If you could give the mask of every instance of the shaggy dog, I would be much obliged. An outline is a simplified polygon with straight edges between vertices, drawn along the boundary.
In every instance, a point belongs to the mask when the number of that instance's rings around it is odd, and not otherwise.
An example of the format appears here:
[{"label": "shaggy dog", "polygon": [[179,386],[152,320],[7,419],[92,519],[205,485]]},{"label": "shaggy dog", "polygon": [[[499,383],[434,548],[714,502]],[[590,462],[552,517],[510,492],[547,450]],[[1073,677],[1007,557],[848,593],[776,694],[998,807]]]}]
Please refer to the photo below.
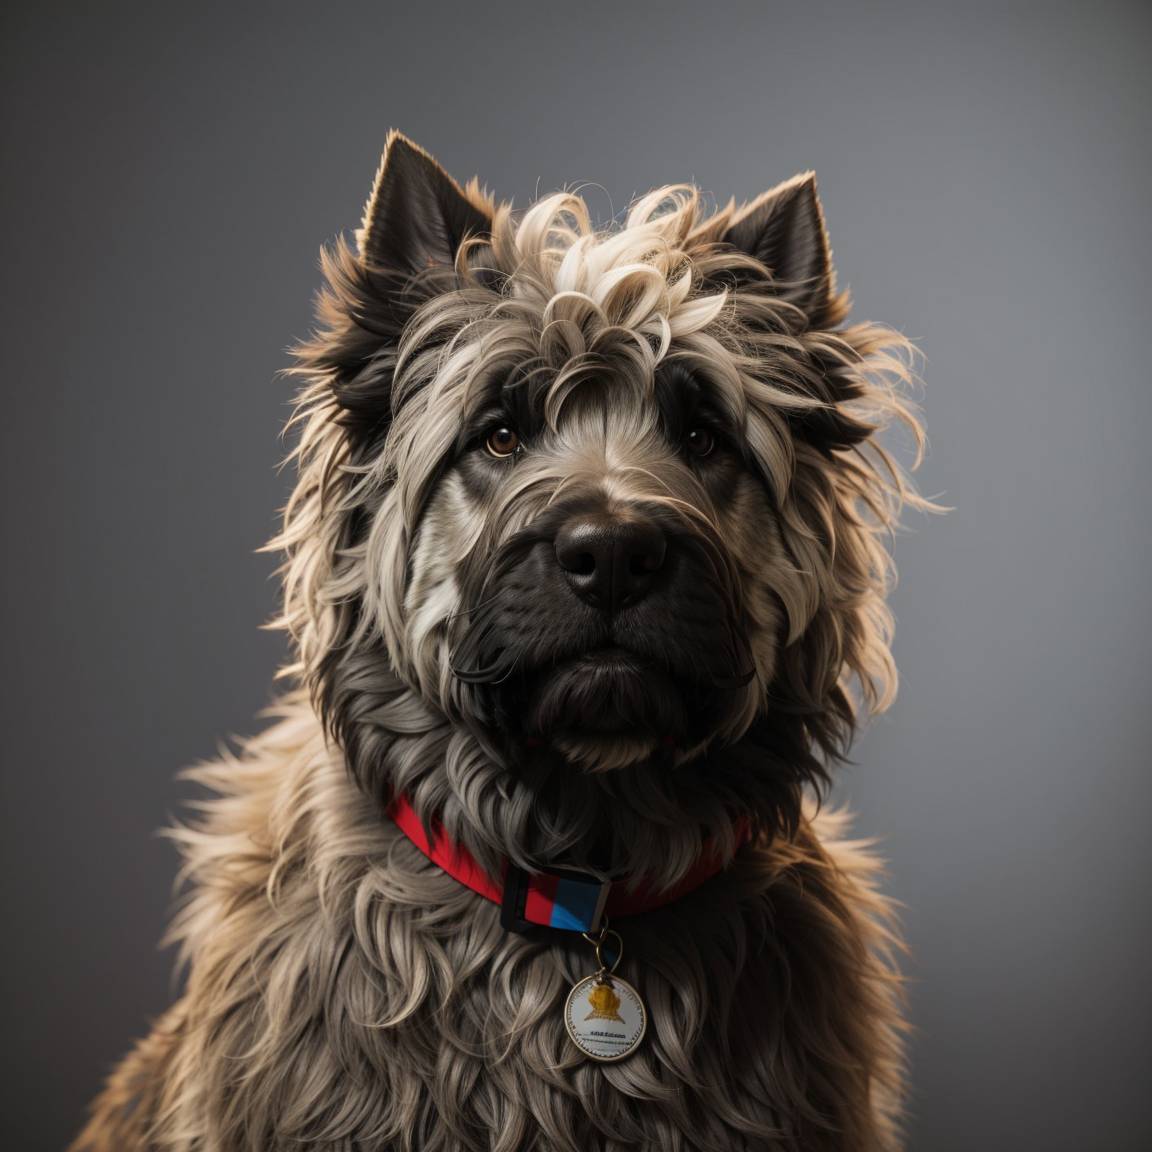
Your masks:
[{"label": "shaggy dog", "polygon": [[[819,801],[860,720],[888,705],[895,687],[886,596],[893,575],[885,542],[906,503],[927,506],[876,437],[894,417],[923,442],[906,386],[915,381],[906,340],[884,326],[846,323],[848,294],[837,289],[814,177],[805,173],[745,204],[708,212],[694,186],[666,186],[634,202],[623,225],[595,228],[579,195],[556,193],[515,214],[472,182],[462,188],[421,148],[392,132],[354,248],[342,240],[324,253],[318,332],[296,349],[298,483],[283,513],[283,615],[295,654],[267,730],[189,774],[213,792],[197,822],[174,829],[188,889],[170,931],[188,971],[184,992],[110,1076],[75,1150],[590,1151],[898,1148],[903,1085],[900,948],[874,858]],[[562,885],[593,899],[584,919],[563,921]],[[528,908],[549,882],[556,902],[543,921]]]}]

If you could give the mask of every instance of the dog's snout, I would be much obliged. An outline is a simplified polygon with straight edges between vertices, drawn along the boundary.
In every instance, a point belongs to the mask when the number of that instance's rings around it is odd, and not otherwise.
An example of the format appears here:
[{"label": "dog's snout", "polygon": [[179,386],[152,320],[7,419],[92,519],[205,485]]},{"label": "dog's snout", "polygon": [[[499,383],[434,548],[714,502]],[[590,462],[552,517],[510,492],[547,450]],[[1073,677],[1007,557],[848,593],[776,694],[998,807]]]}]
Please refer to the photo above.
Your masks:
[{"label": "dog's snout", "polygon": [[640,517],[624,519],[606,515],[583,515],[569,520],[557,534],[555,542],[556,558],[573,590],[585,601],[607,612],[614,612],[643,598],[648,593],[665,561],[667,544],[663,531],[653,521]]}]

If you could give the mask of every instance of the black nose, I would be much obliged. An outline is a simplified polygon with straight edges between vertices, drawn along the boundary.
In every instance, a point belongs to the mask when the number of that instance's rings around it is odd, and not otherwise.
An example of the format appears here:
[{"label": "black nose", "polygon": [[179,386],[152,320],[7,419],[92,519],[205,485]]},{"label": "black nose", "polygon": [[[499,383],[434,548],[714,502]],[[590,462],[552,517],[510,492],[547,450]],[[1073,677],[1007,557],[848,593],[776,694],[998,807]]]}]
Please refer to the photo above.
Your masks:
[{"label": "black nose", "polygon": [[557,559],[574,591],[586,601],[607,612],[612,612],[639,601],[647,594],[664,562],[666,553],[665,536],[659,527],[649,520],[639,517],[624,519],[605,514],[578,516],[568,521],[557,534],[554,547]]}]

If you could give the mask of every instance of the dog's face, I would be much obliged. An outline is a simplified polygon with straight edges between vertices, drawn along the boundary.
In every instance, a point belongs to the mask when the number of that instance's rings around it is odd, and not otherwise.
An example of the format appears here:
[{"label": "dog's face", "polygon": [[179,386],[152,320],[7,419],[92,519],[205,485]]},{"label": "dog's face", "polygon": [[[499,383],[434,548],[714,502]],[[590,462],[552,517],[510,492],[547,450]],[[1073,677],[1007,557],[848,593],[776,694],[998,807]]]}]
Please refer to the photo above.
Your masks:
[{"label": "dog's face", "polygon": [[[310,421],[302,450],[314,476],[294,497],[318,505],[309,523],[326,540],[326,588],[310,591],[332,614],[315,611],[297,637],[320,678],[367,676],[370,660],[383,661],[428,704],[511,760],[545,747],[589,772],[659,760],[673,766],[740,739],[763,716],[785,717],[827,752],[846,735],[854,715],[845,680],[855,674],[873,705],[886,696],[890,671],[883,600],[887,558],[877,541],[903,488],[871,437],[886,414],[907,415],[892,393],[902,338],[874,326],[840,329],[848,301],[835,290],[820,206],[811,177],[795,178],[743,208],[703,215],[694,189],[665,189],[635,204],[624,227],[597,233],[575,196],[549,197],[517,219],[471,184],[463,190],[424,152],[393,134],[353,253],[344,246],[326,257],[329,288],[320,305],[327,330],[299,352],[313,384],[301,404]],[[294,579],[315,581],[316,551]]]},{"label": "dog's face", "polygon": [[[773,670],[784,621],[779,584],[789,569],[766,482],[721,388],[690,353],[670,354],[656,365],[649,343],[629,329],[613,330],[608,315],[577,299],[571,333],[589,346],[579,370],[524,373],[512,365],[476,391],[416,533],[412,579],[406,593],[406,646],[442,678],[447,664],[449,694],[515,741],[551,745],[590,769],[623,765],[663,749],[673,761],[745,730]],[[475,690],[451,692],[453,680]]]}]

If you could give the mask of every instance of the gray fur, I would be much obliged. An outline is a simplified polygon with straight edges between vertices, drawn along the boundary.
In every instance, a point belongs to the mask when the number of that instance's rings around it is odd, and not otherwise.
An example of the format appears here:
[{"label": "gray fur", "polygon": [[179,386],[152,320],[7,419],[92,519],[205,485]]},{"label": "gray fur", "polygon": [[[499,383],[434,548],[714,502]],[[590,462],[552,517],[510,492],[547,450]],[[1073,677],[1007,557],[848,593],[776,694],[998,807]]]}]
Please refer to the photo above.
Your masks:
[{"label": "gray fur", "polygon": [[[392,163],[468,203],[453,219],[489,221],[489,233],[453,240],[452,265],[398,278],[341,242],[327,257],[320,333],[298,351],[298,482],[273,547],[285,551],[283,618],[297,651],[271,725],[239,750],[189,773],[214,792],[199,822],[171,830],[185,857],[186,895],[170,933],[189,969],[184,995],[114,1072],[74,1150],[575,1151],[898,1148],[903,1076],[899,941],[869,848],[845,839],[845,816],[819,808],[819,793],[859,719],[886,706],[895,690],[885,598],[892,574],[882,539],[915,493],[875,437],[891,416],[920,431],[900,386],[912,380],[904,338],[877,325],[844,326],[848,303],[821,262],[827,239],[811,179],[783,185],[779,201],[821,245],[796,256],[820,291],[782,292],[783,270],[724,241],[734,223],[772,225],[772,198],[706,215],[693,188],[663,189],[636,204],[624,229],[597,234],[577,196],[549,197],[518,220],[471,185],[461,190],[410,142],[393,135],[361,235],[378,251],[396,251],[377,216]],[[490,722],[488,691],[456,673],[492,655],[485,630],[525,628],[510,617],[518,547],[566,501],[580,499],[661,515],[710,574],[694,594],[719,617],[715,678],[727,685],[722,724],[666,754],[646,738],[565,736],[530,755],[513,752]],[[640,1050],[616,1065],[587,1062],[567,1040],[560,1013],[570,985],[593,970],[591,948],[578,936],[520,936],[500,929],[497,909],[431,865],[381,812],[393,788],[407,791],[425,822],[440,822],[494,874],[503,859],[590,867],[674,884],[712,837],[732,866],[687,898],[616,924],[626,943],[622,973],[645,997],[652,1022]],[[656,372],[677,360],[699,372],[741,426],[748,460],[721,503],[661,435],[652,397]],[[495,372],[536,372],[548,420],[524,457],[482,498],[460,470],[460,426]],[[752,820],[755,839],[735,854],[734,816]],[[675,619],[659,643],[676,645]]]}]

